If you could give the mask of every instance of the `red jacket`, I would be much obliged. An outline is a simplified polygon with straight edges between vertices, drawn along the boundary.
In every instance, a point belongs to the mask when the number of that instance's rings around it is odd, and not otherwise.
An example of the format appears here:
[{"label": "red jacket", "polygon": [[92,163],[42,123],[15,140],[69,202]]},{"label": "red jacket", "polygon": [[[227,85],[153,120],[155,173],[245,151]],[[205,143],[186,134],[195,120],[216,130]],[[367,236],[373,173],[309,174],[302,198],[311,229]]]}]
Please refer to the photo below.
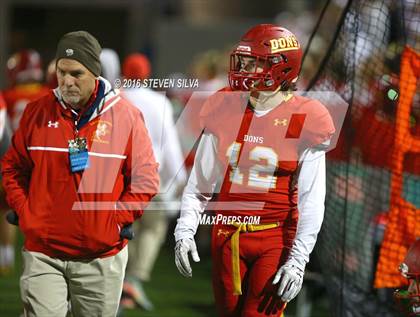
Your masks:
[{"label": "red jacket", "polygon": [[[94,258],[114,255],[126,245],[128,241],[120,239],[119,232],[124,225],[131,223],[141,215],[146,203],[157,193],[159,182],[157,170],[158,166],[154,157],[150,140],[140,111],[120,96],[118,92],[112,91],[109,83],[101,78],[102,94],[97,97],[98,106],[82,127],[80,123],[84,120],[75,119],[75,112],[64,104],[58,89],[28,105],[23,115],[18,129],[13,137],[11,146],[2,161],[3,182],[7,195],[8,204],[18,213],[20,227],[25,236],[24,246],[27,250],[41,252],[52,257],[65,258]],[[68,142],[76,137],[87,138],[90,166],[83,172],[71,172],[69,163]]]}]

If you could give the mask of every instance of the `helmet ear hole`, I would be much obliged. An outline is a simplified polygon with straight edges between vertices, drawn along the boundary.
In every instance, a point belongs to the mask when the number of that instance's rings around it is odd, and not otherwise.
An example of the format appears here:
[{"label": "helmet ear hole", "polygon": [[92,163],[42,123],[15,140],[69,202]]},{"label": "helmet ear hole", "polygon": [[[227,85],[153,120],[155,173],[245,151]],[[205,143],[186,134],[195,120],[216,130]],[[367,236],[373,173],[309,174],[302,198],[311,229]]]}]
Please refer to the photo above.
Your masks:
[{"label": "helmet ear hole", "polygon": [[284,74],[290,73],[289,72],[293,69],[289,67],[282,70],[283,75]]},{"label": "helmet ear hole", "polygon": [[281,59],[281,56],[274,56],[269,59],[270,65],[275,65],[279,63],[280,63]]}]

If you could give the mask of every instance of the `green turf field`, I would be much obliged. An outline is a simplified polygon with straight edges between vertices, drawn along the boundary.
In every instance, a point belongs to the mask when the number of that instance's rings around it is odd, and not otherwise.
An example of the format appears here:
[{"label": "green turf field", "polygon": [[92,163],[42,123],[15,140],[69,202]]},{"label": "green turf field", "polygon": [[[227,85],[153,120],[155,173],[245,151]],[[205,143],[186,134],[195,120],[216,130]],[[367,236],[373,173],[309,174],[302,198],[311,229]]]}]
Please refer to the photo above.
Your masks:
[{"label": "green turf field", "polygon": [[[211,264],[210,257],[201,251],[201,262],[198,264],[193,264],[193,279],[184,278],[177,272],[173,259],[172,242],[165,245],[159,257],[153,272],[152,281],[144,285],[146,291],[156,308],[154,312],[145,312],[138,309],[125,311],[123,316],[126,317],[142,316],[147,317],[214,317],[216,314],[212,293],[210,276],[211,272]],[[6,277],[0,277],[0,317],[17,317],[23,312],[19,295],[19,278],[21,271],[21,258],[18,252],[17,259],[16,270],[12,276]],[[311,317],[330,317],[325,308],[326,304],[324,300],[316,303]],[[288,307],[286,317],[290,317],[294,316],[295,306],[293,302]],[[21,247],[21,237],[19,237],[19,250]]]}]

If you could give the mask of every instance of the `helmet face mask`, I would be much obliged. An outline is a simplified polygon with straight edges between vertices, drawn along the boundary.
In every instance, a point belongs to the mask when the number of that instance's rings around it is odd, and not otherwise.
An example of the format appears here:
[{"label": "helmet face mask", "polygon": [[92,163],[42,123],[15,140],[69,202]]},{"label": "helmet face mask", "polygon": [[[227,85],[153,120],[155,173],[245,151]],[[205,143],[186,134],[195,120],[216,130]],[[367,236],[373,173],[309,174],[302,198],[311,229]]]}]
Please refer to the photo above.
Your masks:
[{"label": "helmet face mask", "polygon": [[[293,33],[284,28],[275,25],[267,24],[262,24],[250,29],[242,38],[239,44],[231,55],[229,77],[229,82],[232,89],[246,91],[254,90],[265,91],[276,91],[280,86],[280,90],[287,90],[291,88],[299,73],[302,55],[300,45]],[[251,68],[243,68],[243,60],[247,57],[248,59],[253,58],[257,67]]]},{"label": "helmet face mask", "polygon": [[265,57],[257,56],[250,56],[239,54],[231,54],[231,64],[230,68],[235,74],[235,82],[232,83],[233,85],[238,86],[240,80],[240,84],[244,89],[239,90],[249,90],[254,89],[260,86],[261,81],[265,80],[267,76],[266,74],[268,67],[268,63]]}]

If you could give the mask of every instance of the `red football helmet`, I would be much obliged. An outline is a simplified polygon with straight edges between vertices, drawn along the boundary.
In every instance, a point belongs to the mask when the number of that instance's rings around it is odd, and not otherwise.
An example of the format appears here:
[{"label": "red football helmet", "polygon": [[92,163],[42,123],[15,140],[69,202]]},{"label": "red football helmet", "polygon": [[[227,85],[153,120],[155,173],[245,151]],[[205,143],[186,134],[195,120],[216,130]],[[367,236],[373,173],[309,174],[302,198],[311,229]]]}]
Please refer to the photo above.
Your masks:
[{"label": "red football helmet", "polygon": [[[230,85],[233,90],[237,90],[248,91],[252,89],[270,91],[274,91],[279,87],[283,90],[287,90],[291,88],[292,84],[297,78],[300,71],[302,56],[302,50],[299,42],[294,34],[285,28],[271,24],[261,24],[252,28],[243,36],[238,45],[231,54],[230,62],[229,81]],[[245,67],[245,62],[251,58],[254,60],[254,67]]]},{"label": "red football helmet", "polygon": [[8,59],[7,63],[7,67],[9,79],[12,85],[19,83],[29,82],[34,81],[41,81],[43,77],[42,64],[40,54],[36,51],[31,49],[29,50],[23,50],[14,54]]},{"label": "red football helmet", "polygon": [[399,269],[401,273],[404,277],[408,279],[410,284],[408,290],[397,290],[394,295],[401,308],[406,312],[408,316],[420,316],[420,239],[417,239],[408,251],[403,263],[401,264]]}]

